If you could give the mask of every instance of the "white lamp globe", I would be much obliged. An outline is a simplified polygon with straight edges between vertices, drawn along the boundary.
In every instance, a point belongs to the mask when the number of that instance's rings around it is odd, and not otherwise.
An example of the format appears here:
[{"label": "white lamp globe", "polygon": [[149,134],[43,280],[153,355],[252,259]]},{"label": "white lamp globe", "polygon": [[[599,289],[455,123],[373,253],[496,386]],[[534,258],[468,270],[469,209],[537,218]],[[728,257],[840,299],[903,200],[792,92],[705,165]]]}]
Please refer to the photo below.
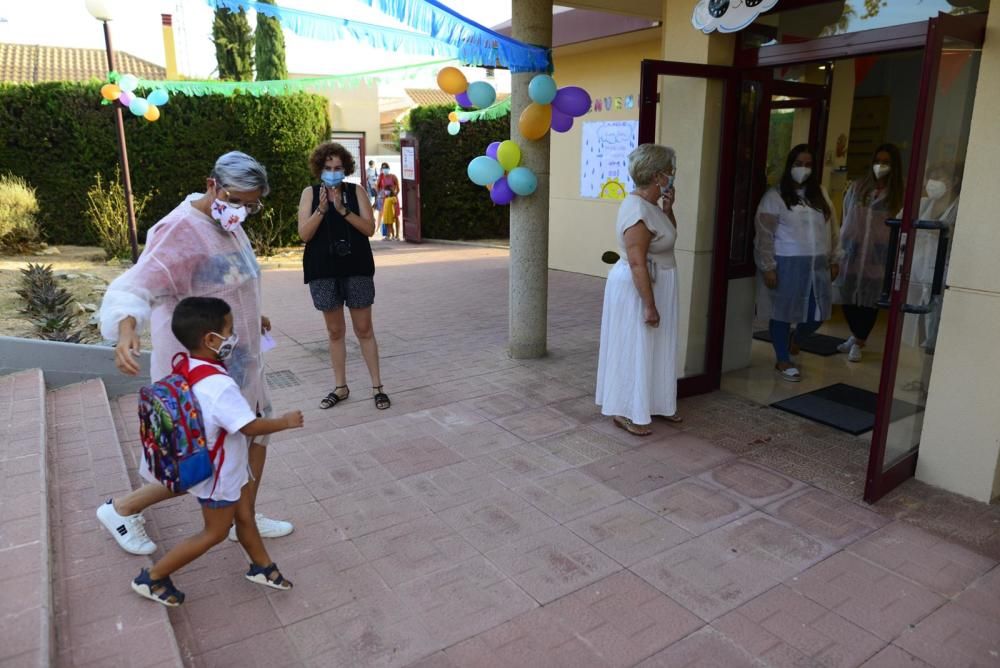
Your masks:
[{"label": "white lamp globe", "polygon": [[113,19],[114,11],[114,0],[85,0],[85,6],[88,12],[95,18],[102,21],[109,21]]}]

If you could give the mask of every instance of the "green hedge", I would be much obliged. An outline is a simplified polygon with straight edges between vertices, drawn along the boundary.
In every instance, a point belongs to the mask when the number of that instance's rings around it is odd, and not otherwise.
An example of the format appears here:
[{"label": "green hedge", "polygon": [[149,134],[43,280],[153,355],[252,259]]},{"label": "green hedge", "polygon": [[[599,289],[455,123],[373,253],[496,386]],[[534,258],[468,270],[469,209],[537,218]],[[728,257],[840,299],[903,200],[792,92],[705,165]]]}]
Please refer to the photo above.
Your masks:
[{"label": "green hedge", "polygon": [[427,238],[463,240],[509,237],[509,206],[494,206],[487,189],[470,182],[466,170],[468,163],[474,158],[485,153],[487,146],[494,141],[501,141],[510,137],[510,125],[509,116],[494,120],[463,123],[457,136],[447,134],[448,114],[454,108],[447,106],[416,107],[410,114],[410,129],[419,141],[419,154],[421,166],[421,213],[422,235]]},{"label": "green hedge", "polygon": [[[141,233],[176,206],[188,194],[201,191],[216,157],[230,150],[241,150],[257,158],[268,168],[272,192],[266,201],[281,218],[284,243],[297,238],[295,219],[300,190],[312,181],[306,160],[314,145],[330,135],[326,97],[301,93],[287,96],[173,96],[158,121],[152,123],[124,112],[133,190],[137,193],[154,192],[143,221],[139,221]],[[0,85],[0,173],[9,171],[26,179],[37,191],[40,209],[38,218],[43,236],[52,243],[96,244],[85,224],[86,195],[98,172],[106,179],[113,178],[118,153],[112,107],[100,104],[100,84],[49,83],[33,85]]]}]

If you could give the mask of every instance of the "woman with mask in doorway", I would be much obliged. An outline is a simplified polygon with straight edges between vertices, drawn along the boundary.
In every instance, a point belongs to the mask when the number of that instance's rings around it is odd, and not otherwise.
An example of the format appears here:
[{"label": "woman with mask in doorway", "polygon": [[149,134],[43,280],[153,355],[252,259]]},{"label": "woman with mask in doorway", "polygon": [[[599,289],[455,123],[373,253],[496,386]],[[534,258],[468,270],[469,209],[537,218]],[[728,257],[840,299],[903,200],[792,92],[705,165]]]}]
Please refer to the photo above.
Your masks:
[{"label": "woman with mask in doorway", "polygon": [[[219,353],[227,349],[226,366],[250,407],[262,418],[271,415],[271,403],[265,380],[261,341],[263,332],[272,329],[269,319],[262,314],[261,271],[244,228],[245,218],[262,210],[261,198],[270,192],[266,168],[248,155],[234,150],[219,157],[206,181],[206,191],[191,194],[147,232],[147,243],[136,264],[109,284],[99,312],[102,337],[117,342],[115,356],[117,369],[130,376],[139,374],[140,333],[148,326],[152,343],[150,378],[158,380],[171,372],[173,355],[186,350],[173,334],[170,324],[175,306],[187,296],[219,297],[231,305],[234,321],[234,336],[219,346]],[[140,475],[151,484],[100,505],[96,516],[124,550],[134,554],[151,554],[157,547],[145,532],[142,510],[175,494],[156,480],[144,459],[139,466]],[[263,472],[269,438],[257,436],[249,446],[250,481],[248,491],[254,504]],[[273,539],[293,532],[292,524],[255,514],[260,536]],[[235,542],[235,529],[228,536]]]},{"label": "woman with mask in doorway", "polygon": [[384,161],[381,166],[381,173],[378,178],[377,185],[379,195],[382,199],[382,205],[380,209],[380,221],[387,234],[387,239],[396,240],[400,238],[398,227],[399,217],[399,206],[398,202],[399,186],[398,178],[392,174],[389,164]]},{"label": "woman with mask in doorway", "polygon": [[[819,181],[818,174],[814,169],[814,151],[805,144],[794,147],[789,154],[778,186],[768,190],[761,201],[756,214],[755,259],[762,284],[758,286],[758,316],[769,318],[769,329],[776,357],[775,368],[782,380],[799,383],[802,374],[792,360],[803,340],[814,333],[832,313],[832,282],[839,272],[836,224],[831,204]],[[796,323],[794,334],[790,328]]]},{"label": "woman with mask in doorway", "polygon": [[864,176],[851,184],[844,197],[843,224],[840,232],[841,272],[834,284],[834,302],[841,304],[852,335],[838,346],[838,351],[848,354],[848,361],[861,362],[863,350],[878,318],[879,309],[877,304],[881,295],[889,245],[890,231],[886,223],[901,207],[904,191],[900,152],[894,144],[884,144],[875,149],[869,169]]},{"label": "woman with mask in doorway", "polygon": [[372,381],[375,406],[381,411],[390,407],[390,401],[382,386],[377,342],[373,333],[372,311],[375,295],[374,277],[375,267],[369,238],[375,233],[375,222],[371,206],[362,187],[343,180],[355,171],[355,158],[340,143],[324,142],[315,148],[309,160],[311,172],[321,182],[303,189],[298,214],[298,232],[306,244],[303,259],[304,274],[315,308],[323,313],[329,339],[329,351],[335,377],[335,388],[320,401],[319,408],[328,409],[347,399],[350,393],[346,379],[346,331],[344,305],[350,310],[353,328]]},{"label": "woman with mask in doorway", "polygon": [[[925,314],[907,316],[903,323],[903,341],[908,345],[923,348],[929,355],[934,353],[943,296],[932,294],[933,281],[941,232],[934,230],[916,230],[914,238],[914,248],[907,301],[911,304],[930,305],[931,311]],[[919,220],[939,222],[945,226],[950,248],[957,216],[961,181],[964,165],[956,164],[951,166],[940,164],[928,168],[925,189],[926,196],[921,199],[919,209]],[[944,277],[947,277],[947,260],[945,260]],[[902,218],[902,210],[897,216]]]}]

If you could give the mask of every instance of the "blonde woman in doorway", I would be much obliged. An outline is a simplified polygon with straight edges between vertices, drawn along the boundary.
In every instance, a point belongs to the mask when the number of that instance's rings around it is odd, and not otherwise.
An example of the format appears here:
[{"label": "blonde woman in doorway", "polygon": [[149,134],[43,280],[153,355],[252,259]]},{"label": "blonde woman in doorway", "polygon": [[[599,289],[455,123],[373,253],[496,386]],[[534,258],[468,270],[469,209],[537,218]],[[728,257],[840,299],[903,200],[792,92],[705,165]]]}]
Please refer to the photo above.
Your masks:
[{"label": "blonde woman in doorway", "polygon": [[677,235],[674,212],[676,155],[672,148],[653,144],[642,144],[628,156],[628,169],[636,186],[619,207],[616,232],[621,257],[610,271],[606,285],[602,317],[596,399],[604,415],[613,417],[614,424],[634,435],[645,436],[652,434],[650,427],[652,415],[660,415],[672,422],[681,422],[677,409],[676,355],[678,316],[678,293],[674,247]]},{"label": "blonde woman in doorway", "polygon": [[[755,220],[755,259],[762,284],[758,288],[757,316],[769,318],[769,328],[776,357],[775,369],[782,379],[791,382],[799,382],[802,375],[791,359],[801,342],[816,331],[832,313],[832,281],[838,273],[836,222],[832,212],[832,206],[814,170],[814,152],[804,143],[793,148],[789,154],[779,185],[767,191],[760,203]],[[790,328],[796,323],[794,334]]]},{"label": "blonde woman in doorway", "polygon": [[844,218],[840,234],[841,272],[834,284],[835,303],[841,304],[852,335],[838,346],[838,351],[848,354],[848,361],[860,362],[869,336],[877,321],[879,310],[877,303],[880,298],[889,246],[889,227],[885,224],[901,207],[904,191],[900,152],[894,144],[884,144],[875,149],[869,169],[864,176],[851,184],[844,197]]}]

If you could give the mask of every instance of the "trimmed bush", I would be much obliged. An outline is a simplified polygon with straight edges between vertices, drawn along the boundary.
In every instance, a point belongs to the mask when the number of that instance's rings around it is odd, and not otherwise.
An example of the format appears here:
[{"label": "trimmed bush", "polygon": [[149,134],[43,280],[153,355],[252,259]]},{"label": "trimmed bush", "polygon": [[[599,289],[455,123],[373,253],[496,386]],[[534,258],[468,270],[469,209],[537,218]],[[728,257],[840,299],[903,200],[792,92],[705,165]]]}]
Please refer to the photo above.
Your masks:
[{"label": "trimmed bush", "polygon": [[462,123],[460,134],[453,136],[447,134],[448,114],[454,107],[441,105],[415,108],[410,114],[410,128],[419,141],[419,157],[421,165],[421,210],[422,236],[433,239],[468,240],[509,237],[509,206],[494,206],[487,190],[471,182],[466,171],[468,163],[474,158],[485,153],[487,146],[494,141],[501,141],[510,137],[510,119],[506,117],[494,120]]},{"label": "trimmed bush", "polygon": [[[201,192],[216,157],[235,148],[253,156],[268,168],[272,193],[264,201],[289,213],[281,222],[282,244],[297,240],[295,213],[301,189],[313,181],[308,171],[308,156],[315,144],[330,136],[326,97],[302,93],[284,96],[173,96],[156,123],[124,113],[133,189],[136,193],[155,192],[139,222],[141,240],[146,230],[192,192]],[[89,192],[96,173],[111,182],[119,159],[112,105],[100,105],[99,84],[46,83],[33,85],[0,85],[0,173],[10,171],[36,186],[39,205],[38,222],[42,234],[49,243],[96,244],[98,240],[85,223]],[[247,221],[247,228],[254,226],[254,216]]]}]

